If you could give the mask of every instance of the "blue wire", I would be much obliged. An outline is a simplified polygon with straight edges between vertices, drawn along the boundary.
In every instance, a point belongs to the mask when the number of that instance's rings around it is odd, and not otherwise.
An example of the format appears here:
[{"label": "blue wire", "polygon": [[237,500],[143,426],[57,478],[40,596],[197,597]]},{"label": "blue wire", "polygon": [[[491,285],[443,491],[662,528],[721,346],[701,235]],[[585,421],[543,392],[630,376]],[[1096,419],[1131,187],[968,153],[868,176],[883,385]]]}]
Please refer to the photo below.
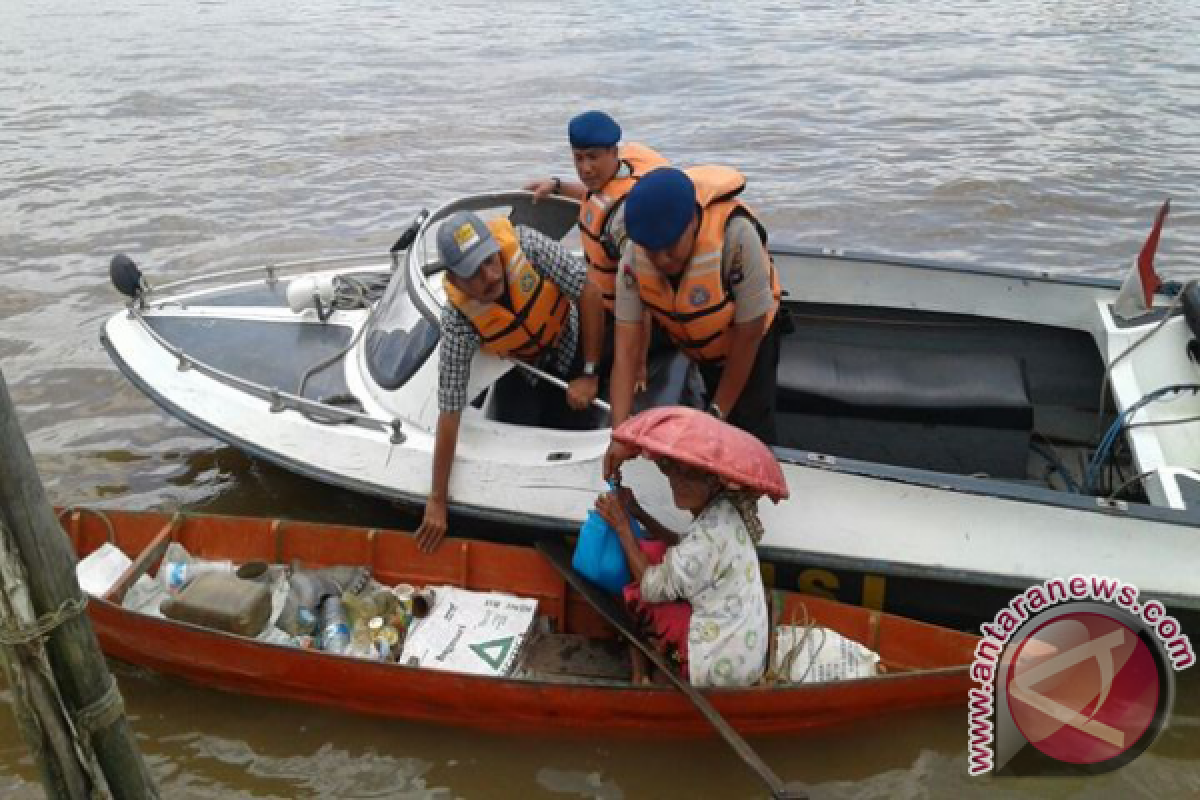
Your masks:
[{"label": "blue wire", "polygon": [[1127,412],[1122,412],[1117,417],[1104,436],[1088,465],[1085,476],[1083,489],[1084,493],[1092,493],[1101,466],[1108,456],[1108,452],[1124,425]]},{"label": "blue wire", "polygon": [[1115,443],[1120,432],[1136,412],[1149,403],[1169,394],[1191,391],[1195,394],[1200,393],[1200,384],[1176,384],[1163,387],[1146,394],[1127,409],[1119,414],[1102,439],[1086,470],[1083,491],[1088,494],[1093,490],[1103,464],[1109,456],[1109,451]]}]

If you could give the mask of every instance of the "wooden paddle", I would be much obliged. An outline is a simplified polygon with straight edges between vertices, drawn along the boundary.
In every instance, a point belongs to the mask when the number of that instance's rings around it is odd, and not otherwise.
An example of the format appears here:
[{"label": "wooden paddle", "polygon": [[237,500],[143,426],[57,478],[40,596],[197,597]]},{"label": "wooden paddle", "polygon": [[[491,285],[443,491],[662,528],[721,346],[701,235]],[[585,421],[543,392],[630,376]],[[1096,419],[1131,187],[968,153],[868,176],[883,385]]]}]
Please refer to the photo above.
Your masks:
[{"label": "wooden paddle", "polygon": [[537,548],[576,591],[581,595],[611,624],[669,678],[673,685],[685,695],[737,754],[760,778],[769,788],[774,799],[805,800],[807,795],[787,789],[782,781],[750,746],[695,687],[683,681],[656,649],[648,645],[633,629],[625,609],[611,596],[592,584],[571,566],[571,556],[563,542],[544,539],[536,544]]}]

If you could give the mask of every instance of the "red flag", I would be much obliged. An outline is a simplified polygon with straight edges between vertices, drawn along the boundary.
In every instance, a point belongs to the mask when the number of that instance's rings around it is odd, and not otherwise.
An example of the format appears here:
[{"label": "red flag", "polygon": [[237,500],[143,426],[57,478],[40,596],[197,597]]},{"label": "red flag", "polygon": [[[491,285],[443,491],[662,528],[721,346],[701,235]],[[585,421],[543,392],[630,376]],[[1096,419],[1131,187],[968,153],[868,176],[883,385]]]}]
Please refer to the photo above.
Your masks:
[{"label": "red flag", "polygon": [[1135,264],[1124,281],[1114,305],[1114,311],[1120,316],[1127,319],[1133,318],[1149,311],[1152,306],[1154,294],[1163,283],[1155,270],[1153,263],[1163,225],[1170,208],[1170,200],[1166,199],[1157,214],[1152,230],[1140,252]]}]

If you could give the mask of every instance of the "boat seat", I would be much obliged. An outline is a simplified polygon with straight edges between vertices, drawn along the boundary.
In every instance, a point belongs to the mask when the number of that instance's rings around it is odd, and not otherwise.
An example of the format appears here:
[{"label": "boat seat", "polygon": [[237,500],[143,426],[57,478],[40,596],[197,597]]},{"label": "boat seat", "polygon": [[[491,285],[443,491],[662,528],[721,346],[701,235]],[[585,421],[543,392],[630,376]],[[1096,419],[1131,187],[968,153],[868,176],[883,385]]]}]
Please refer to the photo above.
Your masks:
[{"label": "boat seat", "polygon": [[866,347],[836,343],[784,343],[778,371],[780,409],[905,421],[971,425],[1032,430],[1033,413],[1020,360],[1009,355],[986,353],[951,353]]},{"label": "boat seat", "polygon": [[1008,479],[1025,478],[1034,415],[1020,358],[998,353],[952,353],[797,340],[790,336],[782,346],[778,374],[779,445],[881,463],[969,475],[979,474]]}]

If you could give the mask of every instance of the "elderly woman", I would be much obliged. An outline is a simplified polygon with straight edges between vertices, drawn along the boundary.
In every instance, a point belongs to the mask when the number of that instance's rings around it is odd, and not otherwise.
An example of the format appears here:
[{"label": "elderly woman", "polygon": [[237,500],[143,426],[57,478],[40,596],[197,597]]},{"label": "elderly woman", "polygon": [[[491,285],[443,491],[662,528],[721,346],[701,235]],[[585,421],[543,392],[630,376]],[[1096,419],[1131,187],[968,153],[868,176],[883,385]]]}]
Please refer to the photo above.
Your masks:
[{"label": "elderly woman", "polygon": [[[669,481],[675,504],[695,518],[682,536],[665,528],[639,506],[628,488],[600,496],[595,508],[618,533],[633,579],[624,596],[647,635],[656,640],[664,654],[678,661],[682,675],[697,687],[732,687],[753,685],[764,673],[770,621],[755,546],[763,531],[756,511],[757,493],[733,490],[719,475],[661,455],[653,460]],[[669,546],[635,539],[627,514],[631,513],[656,540]],[[639,651],[634,649],[634,681],[643,682],[645,666]]]}]

